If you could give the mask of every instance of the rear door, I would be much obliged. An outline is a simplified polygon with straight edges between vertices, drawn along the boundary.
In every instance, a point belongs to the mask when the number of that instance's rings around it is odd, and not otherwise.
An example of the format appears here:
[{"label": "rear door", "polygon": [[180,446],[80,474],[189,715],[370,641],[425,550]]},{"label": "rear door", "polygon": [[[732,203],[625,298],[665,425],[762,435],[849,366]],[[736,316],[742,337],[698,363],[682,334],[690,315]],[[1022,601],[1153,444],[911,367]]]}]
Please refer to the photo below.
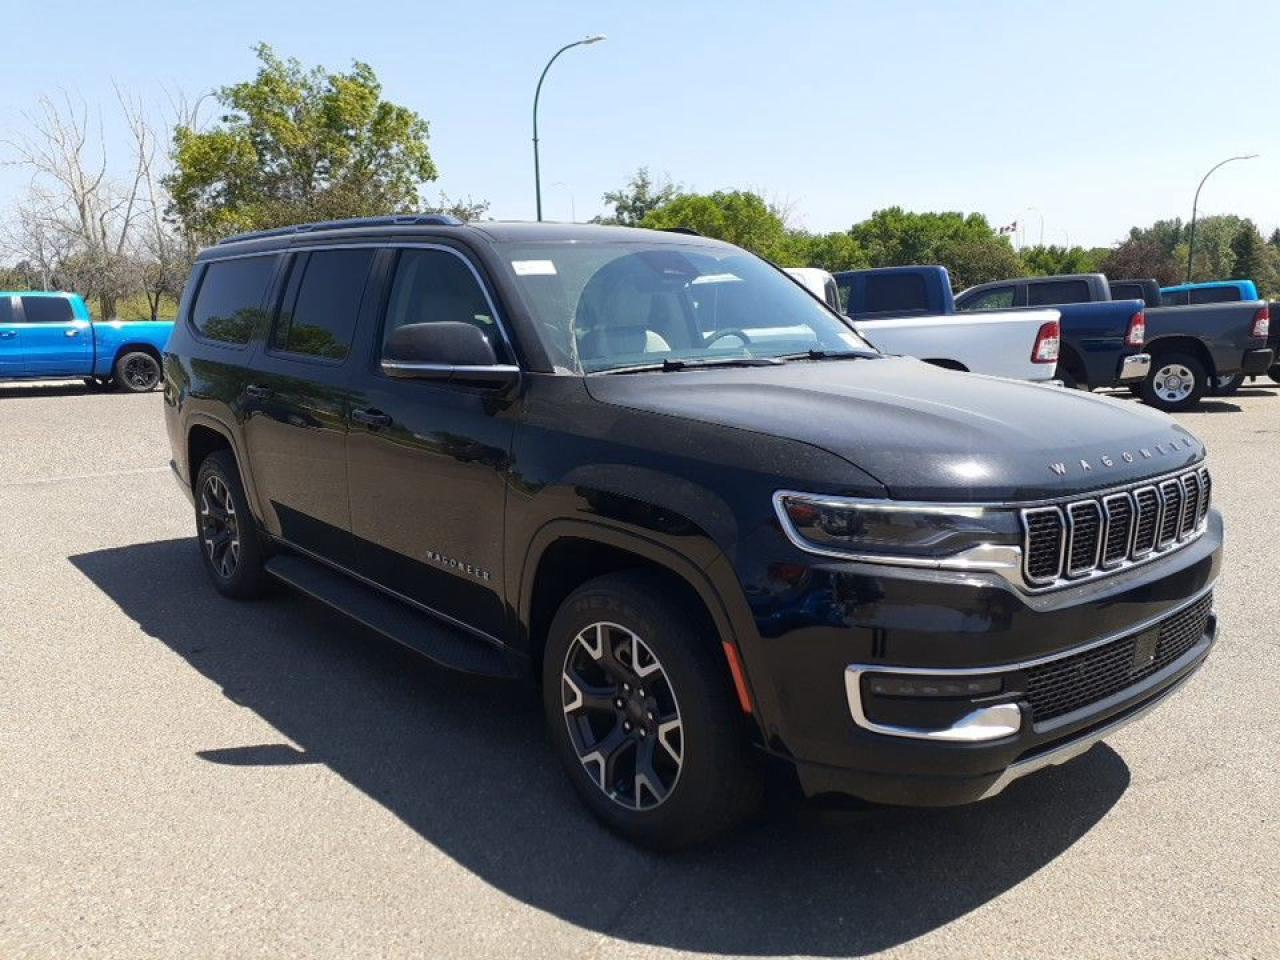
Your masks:
[{"label": "rear door", "polygon": [[323,559],[349,568],[353,565],[346,455],[351,375],[351,348],[376,250],[356,247],[293,252],[267,340],[252,362],[243,400],[245,443],[261,505],[275,519],[275,530],[285,540]]},{"label": "rear door", "polygon": [[25,376],[38,377],[89,376],[93,368],[93,330],[88,320],[76,316],[70,298],[63,296],[22,295],[18,298],[21,327],[20,337]]},{"label": "rear door", "polygon": [[16,316],[14,304],[17,298],[6,294],[0,294],[0,378],[21,376],[23,372],[23,362],[21,350],[21,332]]}]

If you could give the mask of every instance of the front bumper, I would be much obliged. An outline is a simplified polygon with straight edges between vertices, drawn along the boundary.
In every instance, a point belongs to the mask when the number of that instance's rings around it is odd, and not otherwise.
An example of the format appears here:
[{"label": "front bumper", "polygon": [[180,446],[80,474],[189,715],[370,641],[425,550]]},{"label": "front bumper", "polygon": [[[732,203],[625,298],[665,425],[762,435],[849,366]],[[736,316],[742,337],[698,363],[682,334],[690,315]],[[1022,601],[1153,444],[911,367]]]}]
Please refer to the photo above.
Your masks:
[{"label": "front bumper", "polygon": [[1149,373],[1151,362],[1151,354],[1143,353],[1138,353],[1122,358],[1117,378],[1118,382],[1131,382],[1144,380]]},{"label": "front bumper", "polygon": [[1241,372],[1246,375],[1257,375],[1266,373],[1275,361],[1275,352],[1268,348],[1249,350],[1245,352],[1242,363]]},{"label": "front bumper", "polygon": [[[1221,515],[1212,509],[1203,536],[1157,561],[1064,589],[1028,595],[997,577],[981,573],[949,577],[933,571],[903,571],[867,564],[815,564],[801,580],[805,590],[786,604],[787,618],[756,619],[761,634],[748,664],[757,693],[768,750],[791,761],[806,794],[841,793],[885,803],[926,806],[961,804],[989,797],[1020,776],[1078,755],[1103,736],[1166,698],[1200,666],[1215,642],[1217,626],[1209,594],[1221,566]],[[876,690],[861,698],[872,677],[929,682],[999,678],[1000,684],[975,691],[944,688],[936,700],[919,699],[911,689]],[[1045,706],[1045,683],[1093,677],[1098,669],[1110,670],[1106,686],[1088,687],[1086,696]],[[1135,657],[1164,643],[1156,630],[1194,610],[1196,618],[1166,655],[1138,662]],[[1093,660],[1095,649],[1108,659]]]}]

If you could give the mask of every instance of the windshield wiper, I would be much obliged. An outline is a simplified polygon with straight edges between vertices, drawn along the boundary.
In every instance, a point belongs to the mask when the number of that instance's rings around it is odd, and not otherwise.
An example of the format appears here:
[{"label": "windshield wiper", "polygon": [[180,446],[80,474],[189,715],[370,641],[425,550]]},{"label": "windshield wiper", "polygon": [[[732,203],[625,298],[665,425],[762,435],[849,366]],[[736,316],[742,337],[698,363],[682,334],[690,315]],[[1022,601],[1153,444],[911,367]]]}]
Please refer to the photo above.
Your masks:
[{"label": "windshield wiper", "polygon": [[599,371],[596,373],[609,374],[622,374],[659,371],[664,372],[713,367],[753,367],[781,365],[785,359],[774,357],[733,357],[727,358],[693,359],[665,358],[660,362],[640,364]]},{"label": "windshield wiper", "polygon": [[879,358],[881,354],[869,351],[854,350],[831,351],[820,349],[811,349],[805,352],[783,355],[777,358],[782,361],[803,360],[819,361],[826,360],[859,359],[872,359]]}]

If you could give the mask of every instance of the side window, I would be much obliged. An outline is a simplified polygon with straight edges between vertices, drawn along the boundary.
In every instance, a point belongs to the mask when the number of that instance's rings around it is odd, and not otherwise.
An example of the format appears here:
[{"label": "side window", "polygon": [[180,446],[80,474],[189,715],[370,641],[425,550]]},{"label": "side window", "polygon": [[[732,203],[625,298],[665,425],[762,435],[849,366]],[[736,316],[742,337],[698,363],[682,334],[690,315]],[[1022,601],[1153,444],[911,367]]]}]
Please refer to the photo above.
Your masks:
[{"label": "side window", "polygon": [[866,299],[866,309],[868,313],[917,311],[929,308],[924,278],[918,274],[902,273],[898,274],[872,275],[867,277],[865,293]]},{"label": "side window", "polygon": [[850,313],[850,300],[852,292],[852,279],[837,277],[836,279],[838,292],[839,311],[846,315]]},{"label": "side window", "polygon": [[12,297],[4,294],[0,294],[0,324],[11,324],[15,322],[15,318],[12,303]]},{"label": "side window", "polygon": [[1190,301],[1188,291],[1181,291],[1161,292],[1161,306],[1167,306],[1187,305]]},{"label": "side window", "polygon": [[285,303],[272,331],[271,350],[304,356],[341,361],[348,355],[374,251],[370,249],[316,251],[299,256],[293,265]]},{"label": "side window", "polygon": [[399,255],[391,288],[383,332],[383,346],[393,331],[404,325],[445,322],[460,322],[474,325],[484,331],[500,362],[509,363],[493,311],[476,277],[466,262],[458,255],[439,249],[404,249]]},{"label": "side window", "polygon": [[1238,288],[1228,286],[1224,287],[1210,287],[1193,289],[1190,294],[1190,303],[1195,304],[1201,304],[1231,302],[1236,302],[1240,300],[1240,292]]},{"label": "side window", "polygon": [[191,310],[190,323],[204,339],[242,346],[249,341],[255,327],[264,314],[264,300],[277,260],[275,255],[213,261],[206,269]]},{"label": "side window", "polygon": [[968,300],[960,309],[966,311],[1013,308],[1015,288],[1011,286],[990,289]]},{"label": "side window", "polygon": [[71,323],[74,318],[70,301],[64,297],[31,297],[25,296],[21,298],[25,323],[46,324]]},{"label": "side window", "polygon": [[1090,302],[1089,284],[1084,280],[1068,280],[1064,281],[1034,282],[1027,285],[1028,297],[1028,305],[1037,306]]}]

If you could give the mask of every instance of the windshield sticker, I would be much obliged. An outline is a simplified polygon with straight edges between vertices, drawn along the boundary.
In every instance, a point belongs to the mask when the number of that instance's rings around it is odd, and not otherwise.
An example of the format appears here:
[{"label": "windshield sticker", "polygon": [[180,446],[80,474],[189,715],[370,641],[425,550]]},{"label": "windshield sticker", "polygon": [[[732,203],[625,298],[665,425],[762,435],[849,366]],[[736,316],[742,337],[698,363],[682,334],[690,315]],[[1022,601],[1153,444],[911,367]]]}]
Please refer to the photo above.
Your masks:
[{"label": "windshield sticker", "polygon": [[741,282],[743,278],[731,273],[721,273],[717,274],[706,274],[695,277],[690,283],[693,285],[709,284],[731,282]]},{"label": "windshield sticker", "polygon": [[550,260],[516,260],[511,263],[517,276],[556,275],[557,271],[554,262]]}]

